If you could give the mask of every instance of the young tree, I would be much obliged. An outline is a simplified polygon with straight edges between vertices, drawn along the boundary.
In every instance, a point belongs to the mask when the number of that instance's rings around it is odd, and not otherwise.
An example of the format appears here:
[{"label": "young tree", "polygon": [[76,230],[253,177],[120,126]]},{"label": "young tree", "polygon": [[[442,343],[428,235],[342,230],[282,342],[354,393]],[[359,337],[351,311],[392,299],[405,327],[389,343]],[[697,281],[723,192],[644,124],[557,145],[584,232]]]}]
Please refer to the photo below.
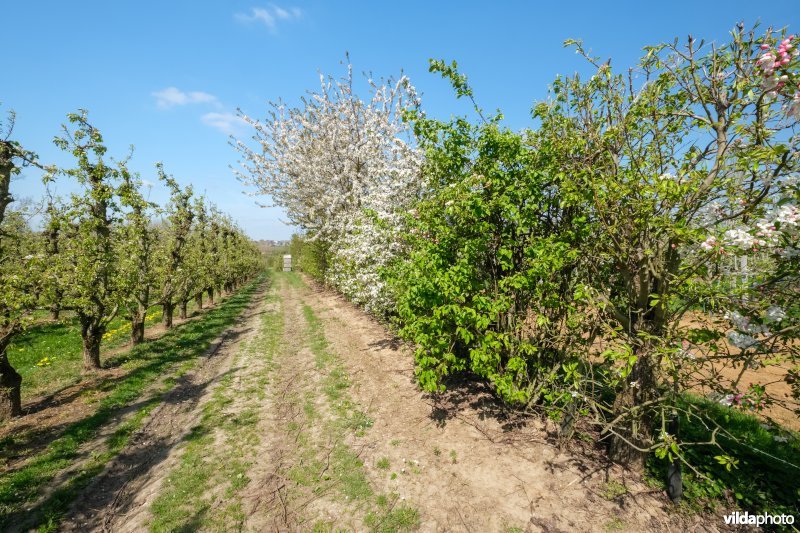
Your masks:
[{"label": "young tree", "polygon": [[141,192],[142,183],[139,178],[131,173],[123,162],[118,169],[121,181],[119,189],[120,203],[126,210],[123,216],[122,224],[118,229],[118,236],[117,240],[121,297],[129,318],[131,327],[131,343],[135,345],[144,341],[146,313],[152,302],[152,295],[155,289],[153,258],[156,234],[151,215],[156,206],[145,199]]},{"label": "young tree", "polygon": [[83,346],[84,369],[90,371],[100,369],[100,345],[108,324],[116,316],[119,306],[118,264],[114,248],[114,217],[119,208],[116,196],[116,188],[120,173],[105,161],[106,148],[100,131],[90,124],[85,109],[67,116],[72,127],[63,126],[63,136],[55,138],[54,143],[63,150],[68,151],[77,159],[77,167],[61,171],[76,180],[84,189],[83,194],[72,194],[70,203],[65,214],[65,220],[69,228],[69,233],[64,240],[62,260],[66,261],[64,291],[65,307],[74,310],[80,323]]},{"label": "young tree", "polygon": [[170,188],[170,202],[165,211],[167,218],[161,229],[160,250],[160,279],[161,293],[159,302],[163,309],[162,323],[168,328],[172,328],[175,307],[179,303],[179,293],[181,286],[192,273],[188,271],[187,259],[188,251],[187,244],[190,234],[194,217],[191,200],[193,194],[191,186],[183,188],[170,176],[165,173],[162,164],[158,164],[159,178]]},{"label": "young tree", "polygon": [[64,237],[63,225],[67,224],[65,217],[65,208],[59,199],[51,197],[48,191],[47,205],[44,215],[44,226],[43,230],[44,244],[44,254],[46,258],[44,293],[44,300],[50,303],[51,319],[55,321],[59,319],[62,308],[64,295],[63,283],[65,275],[61,270],[65,264],[61,261],[61,243]]}]

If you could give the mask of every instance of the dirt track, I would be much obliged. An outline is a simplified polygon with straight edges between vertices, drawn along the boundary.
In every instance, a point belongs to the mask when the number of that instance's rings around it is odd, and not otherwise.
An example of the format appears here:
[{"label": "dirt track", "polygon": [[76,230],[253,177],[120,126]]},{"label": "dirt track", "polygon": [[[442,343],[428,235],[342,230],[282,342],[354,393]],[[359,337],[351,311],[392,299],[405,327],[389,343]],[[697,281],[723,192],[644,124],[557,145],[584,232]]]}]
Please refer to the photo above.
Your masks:
[{"label": "dirt track", "polygon": [[635,531],[680,531],[700,528],[700,523],[676,523],[661,492],[633,482],[618,470],[584,456],[560,452],[536,423],[519,424],[505,417],[484,391],[452,390],[444,401],[434,403],[414,385],[411,353],[389,336],[384,328],[334,294],[307,285],[294,275],[278,275],[269,294],[259,294],[240,322],[204,362],[186,374],[144,423],[129,445],[79,496],[62,530],[130,531],[157,530],[336,531],[390,530],[451,531],[603,531],[614,528]]}]

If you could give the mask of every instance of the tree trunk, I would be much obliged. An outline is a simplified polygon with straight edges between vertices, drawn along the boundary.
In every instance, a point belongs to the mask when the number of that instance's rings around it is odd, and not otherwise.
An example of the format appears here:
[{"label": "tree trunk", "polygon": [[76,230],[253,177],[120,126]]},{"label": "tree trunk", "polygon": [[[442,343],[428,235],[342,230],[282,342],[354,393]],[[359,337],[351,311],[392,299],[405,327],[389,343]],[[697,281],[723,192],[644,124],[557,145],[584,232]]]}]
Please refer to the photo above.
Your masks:
[{"label": "tree trunk", "polygon": [[83,366],[85,371],[94,371],[101,368],[100,361],[100,348],[103,332],[103,328],[96,324],[94,320],[88,319],[81,319],[81,331],[83,347]]},{"label": "tree trunk", "polygon": [[173,316],[174,312],[175,304],[171,302],[162,304],[163,313],[162,314],[162,323],[167,330],[173,326]]},{"label": "tree trunk", "polygon": [[182,301],[179,308],[179,318],[183,320],[187,319],[188,316],[188,312],[187,308],[188,302],[186,301]]},{"label": "tree trunk", "polygon": [[208,299],[211,305],[213,305],[215,300],[214,299],[214,291],[213,287],[207,289],[207,293]]},{"label": "tree trunk", "polygon": [[643,346],[639,357],[634,365],[631,373],[626,379],[623,390],[617,395],[614,405],[614,416],[626,415],[613,428],[616,433],[612,435],[609,448],[609,456],[611,460],[635,472],[643,472],[649,452],[637,448],[646,449],[652,445],[652,424],[653,420],[650,410],[652,406],[641,406],[657,397],[656,368],[655,357],[651,350]]},{"label": "tree trunk", "polygon": [[131,314],[131,344],[134,345],[141,344],[144,340],[146,313],[146,308],[139,303],[137,307]]},{"label": "tree trunk", "polygon": [[195,302],[196,306],[199,310],[203,308],[203,293],[201,292],[195,296]]},{"label": "tree trunk", "polygon": [[7,357],[5,345],[0,344],[0,422],[21,414],[21,398],[20,394],[22,378],[20,374],[12,367]]},{"label": "tree trunk", "polygon": [[50,312],[51,318],[54,322],[55,321],[59,320],[60,316],[61,309],[60,306],[57,302],[55,302],[51,305]]}]

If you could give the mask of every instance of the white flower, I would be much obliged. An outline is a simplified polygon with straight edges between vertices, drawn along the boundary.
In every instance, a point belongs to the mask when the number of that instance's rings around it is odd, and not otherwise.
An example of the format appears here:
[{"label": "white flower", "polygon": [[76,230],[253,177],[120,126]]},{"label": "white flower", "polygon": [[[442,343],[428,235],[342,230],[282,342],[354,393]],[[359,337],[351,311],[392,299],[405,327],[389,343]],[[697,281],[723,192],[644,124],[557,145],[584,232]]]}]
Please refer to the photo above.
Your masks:
[{"label": "white flower", "polygon": [[757,334],[768,333],[769,331],[766,326],[752,322],[750,317],[743,316],[738,311],[729,311],[725,313],[725,318],[730,321],[736,329],[742,332],[753,334]]},{"label": "white flower", "polygon": [[777,306],[773,305],[768,308],[765,313],[765,320],[768,322],[777,322],[784,319],[786,316],[786,312],[781,308]]},{"label": "white flower", "polygon": [[743,250],[749,250],[755,247],[765,246],[767,244],[765,240],[757,238],[746,231],[742,229],[733,229],[725,232],[725,239],[727,244],[737,247]]},{"label": "white flower", "polygon": [[767,91],[771,91],[776,88],[779,82],[778,77],[774,74],[770,75],[772,76],[768,76],[763,79],[761,85],[762,90]]},{"label": "white flower", "polygon": [[734,396],[733,394],[728,394],[719,400],[719,403],[726,406],[731,406],[733,402]]},{"label": "white flower", "polygon": [[728,340],[735,346],[741,349],[745,349],[755,345],[759,342],[754,338],[749,335],[743,334],[736,331],[730,331],[727,335]]},{"label": "white flower", "polygon": [[790,229],[793,230],[800,225],[800,210],[794,205],[783,205],[774,213],[775,223],[780,224],[781,230],[785,232]]},{"label": "white flower", "polygon": [[770,71],[774,70],[776,57],[774,53],[770,51],[763,54],[759,59],[756,64],[765,71]]}]

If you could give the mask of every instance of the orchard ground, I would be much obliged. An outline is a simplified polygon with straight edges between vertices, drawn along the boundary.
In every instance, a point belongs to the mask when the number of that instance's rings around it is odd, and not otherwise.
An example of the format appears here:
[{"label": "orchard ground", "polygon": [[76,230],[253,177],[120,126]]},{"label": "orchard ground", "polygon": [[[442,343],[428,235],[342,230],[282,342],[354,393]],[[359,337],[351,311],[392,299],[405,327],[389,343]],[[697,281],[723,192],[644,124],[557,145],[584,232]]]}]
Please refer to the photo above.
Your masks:
[{"label": "orchard ground", "polygon": [[[210,348],[184,360],[168,363],[131,405],[121,406],[81,442],[73,458],[59,465],[51,479],[37,488],[23,508],[2,507],[3,529],[138,531],[210,530],[419,531],[644,531],[725,530],[722,508],[715,514],[687,513],[671,505],[660,487],[650,486],[605,461],[601,449],[580,439],[562,448],[552,436],[554,427],[507,411],[481,385],[454,383],[449,392],[436,400],[418,391],[414,378],[412,354],[379,324],[335,294],[316,286],[294,273],[278,273],[239,297],[237,313]],[[54,445],[45,439],[88,417],[110,389],[89,379],[38,409],[36,424],[42,433],[13,457],[5,457],[0,485],[21,474]],[[96,379],[124,382],[127,370],[113,366]],[[0,429],[4,436],[21,431],[17,421]],[[125,435],[123,446],[115,446],[113,436]],[[207,315],[195,319],[201,330]],[[171,337],[183,339],[180,327]]]}]

